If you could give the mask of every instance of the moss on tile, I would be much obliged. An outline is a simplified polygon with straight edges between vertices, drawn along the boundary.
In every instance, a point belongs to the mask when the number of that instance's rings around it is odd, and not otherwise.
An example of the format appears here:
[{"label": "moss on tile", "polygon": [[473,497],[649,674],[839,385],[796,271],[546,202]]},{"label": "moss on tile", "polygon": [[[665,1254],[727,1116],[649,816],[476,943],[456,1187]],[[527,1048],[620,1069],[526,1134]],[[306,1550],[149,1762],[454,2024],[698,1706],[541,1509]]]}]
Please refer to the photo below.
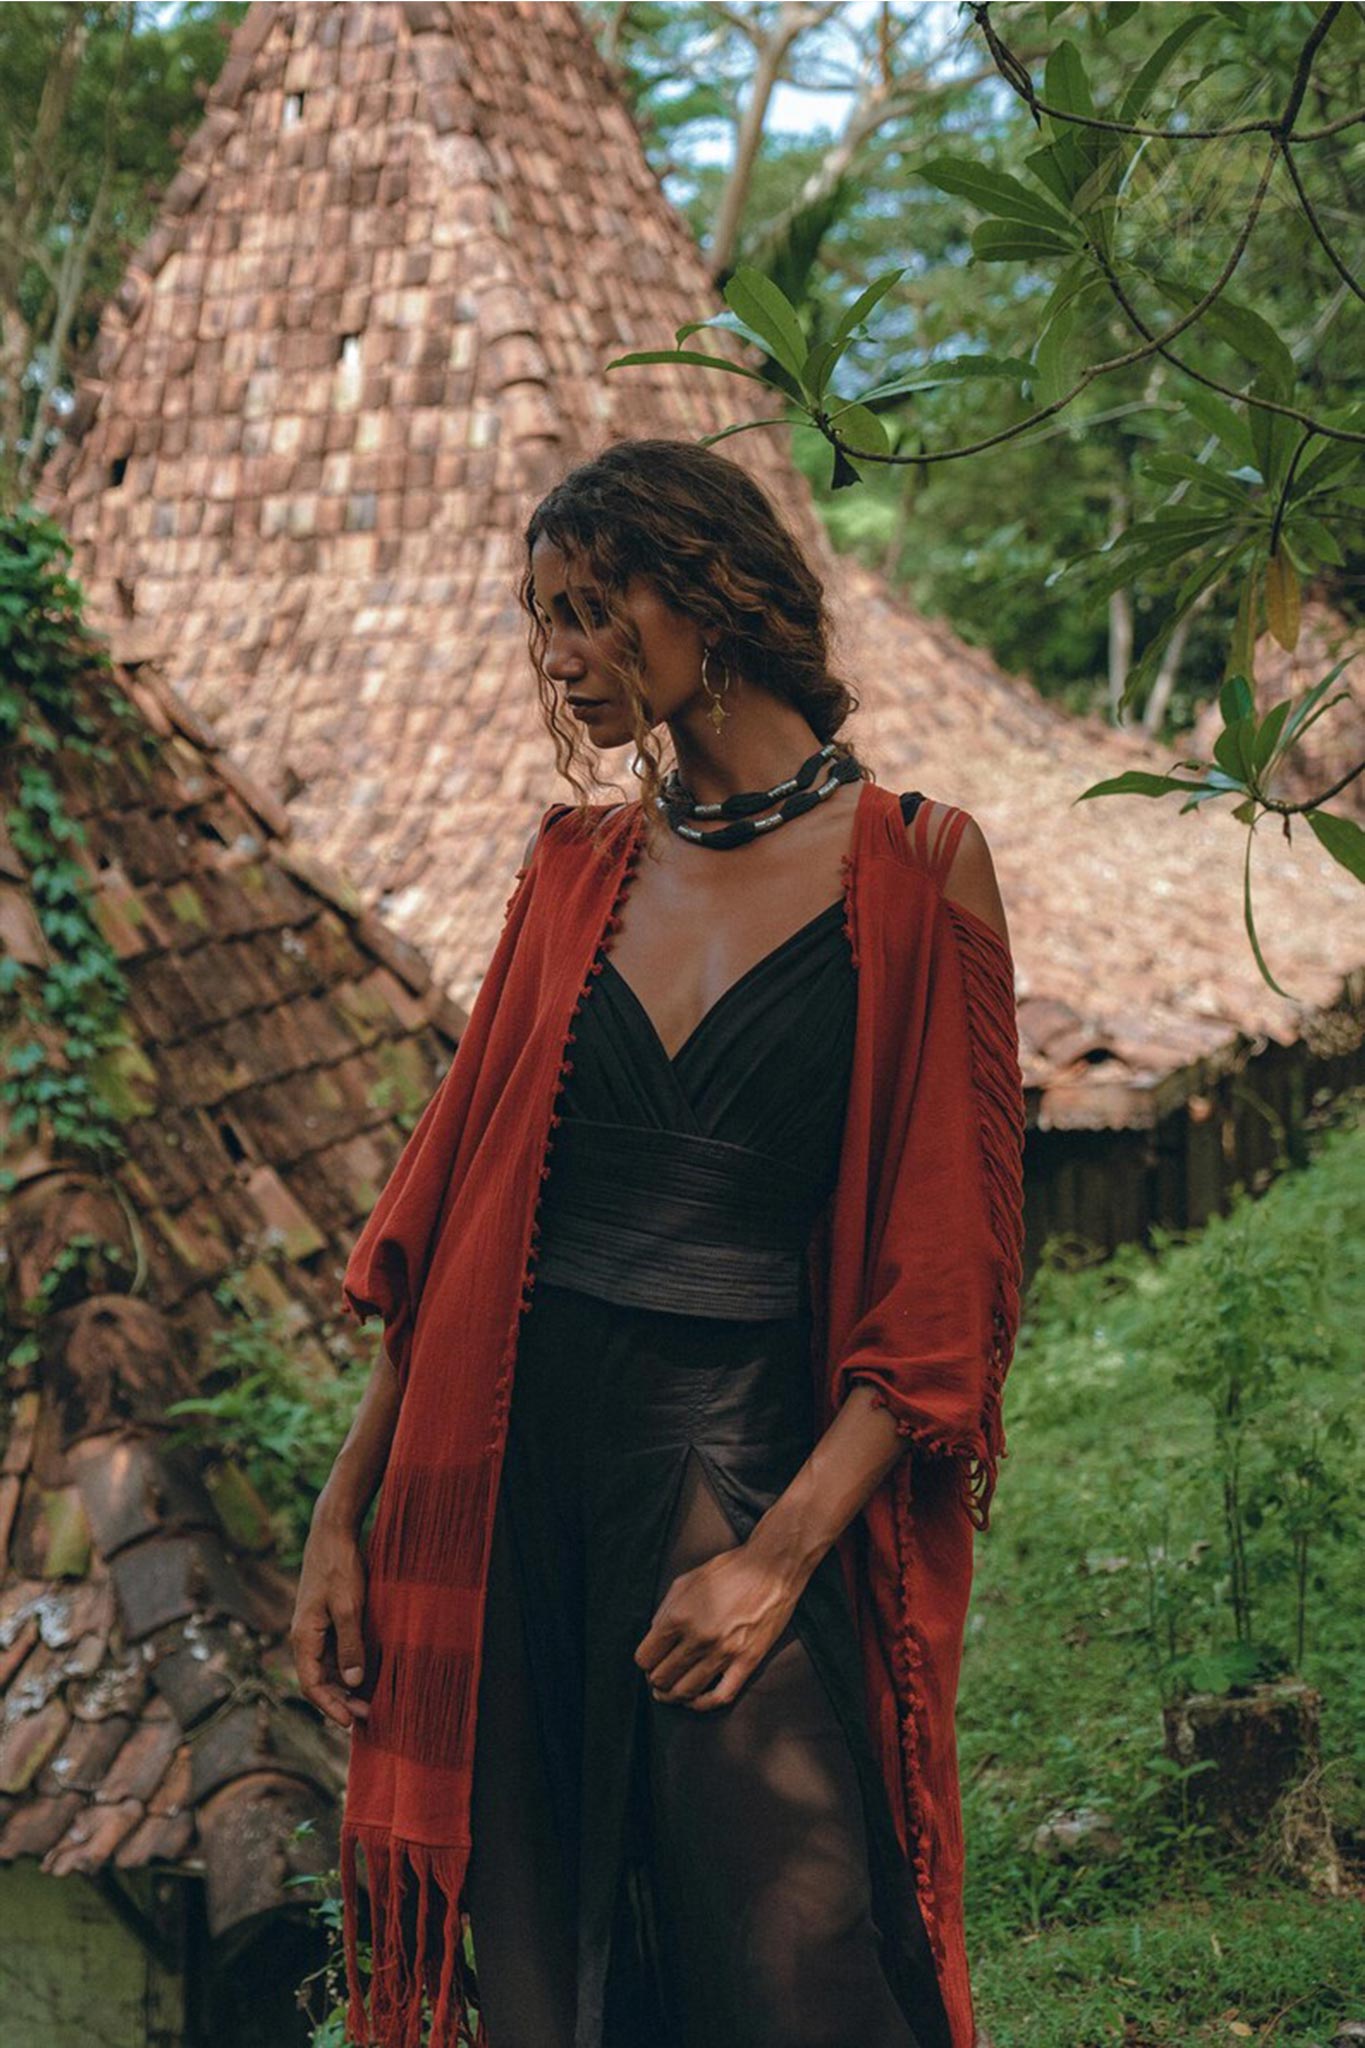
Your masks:
[{"label": "moss on tile", "polygon": [[157,1071],[148,1057],[138,1046],[128,1043],[110,1049],[92,1063],[91,1072],[94,1086],[116,1120],[121,1123],[153,1114],[158,1106],[159,1088]]}]

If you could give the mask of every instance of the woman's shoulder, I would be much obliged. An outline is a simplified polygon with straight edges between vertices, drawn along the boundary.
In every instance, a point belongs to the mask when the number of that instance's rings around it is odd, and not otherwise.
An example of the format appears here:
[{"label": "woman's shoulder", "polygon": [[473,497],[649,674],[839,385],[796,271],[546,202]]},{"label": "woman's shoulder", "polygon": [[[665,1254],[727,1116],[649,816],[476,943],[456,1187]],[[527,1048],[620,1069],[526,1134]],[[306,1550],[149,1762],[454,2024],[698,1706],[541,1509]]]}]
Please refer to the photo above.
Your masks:
[{"label": "woman's shoulder", "polygon": [[949,802],[931,799],[922,792],[915,790],[901,793],[898,800],[907,835],[907,844],[912,860],[941,887],[952,866],[964,834],[975,822],[966,810]]},{"label": "woman's shoulder", "polygon": [[[538,847],[556,836],[556,829],[565,817],[578,814],[579,807],[570,802],[556,801],[548,806],[528,838],[523,859],[523,871],[529,867]],[[584,806],[585,830],[591,831],[615,813],[628,807],[625,803],[616,801]]]},{"label": "woman's shoulder", "polygon": [[919,791],[901,793],[899,801],[907,832],[907,844],[913,863],[932,879],[942,895],[986,924],[1007,945],[1009,940],[1004,911],[988,841],[976,818],[965,808],[945,801],[931,800]]}]

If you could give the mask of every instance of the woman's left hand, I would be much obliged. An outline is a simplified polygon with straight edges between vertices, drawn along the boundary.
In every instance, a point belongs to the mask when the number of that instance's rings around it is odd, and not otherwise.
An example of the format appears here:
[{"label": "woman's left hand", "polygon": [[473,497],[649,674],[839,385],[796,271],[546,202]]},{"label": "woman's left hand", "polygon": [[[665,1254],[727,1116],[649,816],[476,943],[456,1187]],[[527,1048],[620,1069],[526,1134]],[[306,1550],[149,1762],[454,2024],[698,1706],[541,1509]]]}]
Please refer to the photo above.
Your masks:
[{"label": "woman's left hand", "polygon": [[740,1544],[675,1577],[634,1657],[646,1674],[654,1701],[703,1711],[730,1704],[784,1631],[799,1601],[802,1588],[789,1573],[748,1545]]}]

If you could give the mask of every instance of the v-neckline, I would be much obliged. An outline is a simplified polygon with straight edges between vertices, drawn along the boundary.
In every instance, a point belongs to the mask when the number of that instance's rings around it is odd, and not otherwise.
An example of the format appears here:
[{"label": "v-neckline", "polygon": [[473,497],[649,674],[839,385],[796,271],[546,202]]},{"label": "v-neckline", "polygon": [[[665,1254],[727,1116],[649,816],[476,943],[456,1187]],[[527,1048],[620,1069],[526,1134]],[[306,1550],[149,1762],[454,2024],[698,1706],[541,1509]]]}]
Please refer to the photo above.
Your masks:
[{"label": "v-neckline", "polygon": [[607,954],[602,962],[645,1026],[653,1043],[668,1067],[675,1072],[699,1036],[712,1022],[720,1011],[764,969],[814,928],[844,909],[844,895],[837,898],[780,941],[732,982],[709,1007],[675,1053],[669,1054],[656,1025],[637,992]]},{"label": "v-neckline", "polygon": [[[610,950],[600,952],[600,965],[609,969],[618,988],[623,990],[640,1017],[668,1070],[676,1077],[678,1066],[703,1030],[723,1007],[781,952],[836,909],[849,903],[858,854],[869,818],[868,805],[871,791],[879,786],[864,778],[859,784],[854,804],[848,845],[840,862],[844,885],[840,895],[761,957],[716,999],[676,1051],[670,1056],[652,1017],[638,994],[610,957]],[[631,865],[630,848],[638,849],[643,820],[636,818],[627,843],[627,865]]]}]

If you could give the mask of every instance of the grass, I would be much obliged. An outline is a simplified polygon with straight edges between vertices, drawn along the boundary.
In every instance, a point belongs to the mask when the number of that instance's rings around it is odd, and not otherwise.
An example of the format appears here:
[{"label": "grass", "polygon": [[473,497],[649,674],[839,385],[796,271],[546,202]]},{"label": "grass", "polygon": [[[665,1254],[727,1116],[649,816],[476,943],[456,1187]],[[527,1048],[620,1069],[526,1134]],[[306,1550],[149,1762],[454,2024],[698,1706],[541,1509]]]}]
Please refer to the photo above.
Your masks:
[{"label": "grass", "polygon": [[973,1971],[977,2012],[999,2048],[1088,2048],[1121,2043],[1123,2048],[1189,2048],[1240,2043],[1328,2043],[1343,2018],[1361,2015],[1365,1916],[1360,1900],[1331,1902],[1330,1911],[1314,1898],[1246,1881],[1125,1914],[1115,1911],[1091,1926],[1051,1929],[984,1958]]},{"label": "grass", "polygon": [[[1356,1103],[1346,1121],[1321,1133],[1312,1162],[1187,1238],[1172,1234],[1072,1272],[1046,1260],[1031,1289],[1007,1398],[1008,1448],[988,1532],[980,1539],[957,1717],[968,1857],[967,1919],[977,2013],[997,2048],[1184,2048],[1249,2040],[1289,2048],[1327,2042],[1345,2020],[1365,2021],[1365,1650],[1358,1623],[1359,1499],[1365,1454],[1344,1420],[1357,1397],[1365,1316],[1365,1126]],[[1273,1828],[1238,1853],[1203,1834],[1163,1755],[1162,1704],[1177,1692],[1173,1659],[1225,1651],[1233,1634],[1212,1409],[1180,1385],[1193,1313],[1225,1279],[1234,1242],[1260,1273],[1290,1272],[1299,1261],[1314,1279],[1302,1316],[1302,1357],[1256,1414],[1247,1444],[1246,1490],[1253,1512],[1284,1456],[1276,1430],[1319,1422],[1345,1502],[1336,1524],[1312,1544],[1303,1659],[1295,1657],[1295,1585],[1281,1519],[1268,1510],[1247,1535],[1257,1637],[1322,1693],[1323,1784],[1349,1881],[1342,1897],[1315,1892],[1303,1874],[1277,1869]],[[1096,1861],[1052,1863],[1031,1849],[1033,1834],[1055,1808],[1098,1807],[1111,1821],[1120,1846]]]}]

